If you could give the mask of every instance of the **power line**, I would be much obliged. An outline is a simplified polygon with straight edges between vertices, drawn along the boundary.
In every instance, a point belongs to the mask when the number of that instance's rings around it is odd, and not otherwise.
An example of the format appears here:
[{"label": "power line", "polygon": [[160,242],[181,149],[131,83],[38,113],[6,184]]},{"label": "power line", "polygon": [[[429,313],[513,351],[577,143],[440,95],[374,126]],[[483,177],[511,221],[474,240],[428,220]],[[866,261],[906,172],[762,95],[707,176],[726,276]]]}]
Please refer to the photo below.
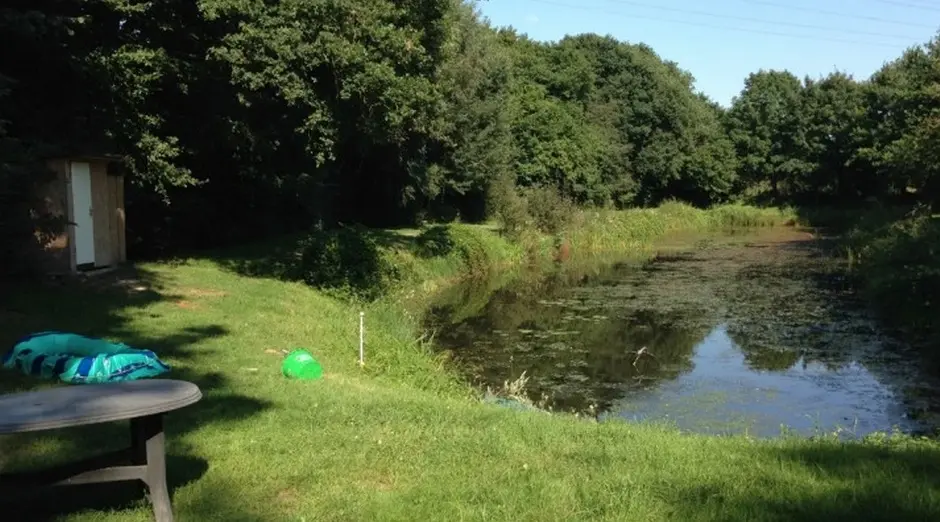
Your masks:
[{"label": "power line", "polygon": [[556,2],[549,0],[529,0],[529,2],[568,8],[575,10],[600,12],[625,18],[646,20],[681,24],[729,31],[734,31],[765,35],[770,35],[797,39],[843,43],[855,45],[878,47],[897,49],[897,44],[890,44],[886,42],[877,42],[813,36],[754,29],[718,25],[701,22],[693,22],[682,20],[641,15],[628,14],[621,11],[613,11],[601,8],[587,8],[583,5],[575,5]]},{"label": "power line", "polygon": [[873,0],[885,4],[915,9],[918,9],[935,12],[940,12],[940,11],[937,7],[929,6],[907,2],[903,2],[892,0]]},{"label": "power line", "polygon": [[904,7],[924,10],[936,12],[940,12],[940,8],[934,7],[930,7],[920,4],[916,4],[908,2],[904,2],[893,0],[873,0],[875,1],[886,4],[899,6]]},{"label": "power line", "polygon": [[816,25],[770,20],[755,18],[720,14],[704,11],[692,10],[645,3],[628,0],[608,0],[612,3],[627,5],[644,8],[684,14],[689,14],[714,18],[735,20],[756,23],[771,24],[777,26],[787,26],[796,28],[843,32],[847,34],[855,34],[865,36],[872,36],[886,38],[896,38],[900,39],[911,40],[911,36],[873,32],[842,29]]},{"label": "power line", "polygon": [[930,6],[935,3],[935,0],[905,0],[906,3],[914,4],[915,6],[920,7],[926,7]]},{"label": "power line", "polygon": [[889,24],[914,27],[923,28],[934,30],[940,29],[940,24],[935,25],[923,24],[895,20],[883,19],[878,17],[844,13],[821,9],[798,6],[793,6],[788,4],[763,0],[740,0],[742,2],[794,10],[826,15],[832,15],[846,18],[850,18]]}]

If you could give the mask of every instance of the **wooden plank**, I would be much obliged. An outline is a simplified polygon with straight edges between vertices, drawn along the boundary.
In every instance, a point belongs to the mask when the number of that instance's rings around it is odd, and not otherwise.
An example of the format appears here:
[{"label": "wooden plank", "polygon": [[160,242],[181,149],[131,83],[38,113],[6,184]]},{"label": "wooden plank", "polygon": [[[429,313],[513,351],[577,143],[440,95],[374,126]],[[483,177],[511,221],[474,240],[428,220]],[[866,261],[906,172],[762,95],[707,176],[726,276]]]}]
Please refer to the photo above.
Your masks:
[{"label": "wooden plank", "polygon": [[127,261],[126,235],[126,218],[124,196],[124,176],[111,176],[114,187],[114,201],[113,224],[115,231],[115,251],[117,263],[122,263]]},{"label": "wooden plank", "polygon": [[109,185],[105,162],[91,162],[92,200],[94,236],[95,266],[107,266],[113,264],[111,246],[111,207],[108,189]]},{"label": "wooden plank", "polygon": [[76,239],[75,234],[75,227],[71,224],[74,220],[74,208],[72,195],[71,162],[64,159],[63,164],[65,179],[65,189],[67,196],[67,216],[70,224],[67,226],[69,247],[70,265],[70,272],[77,272],[77,264],[75,244]]},{"label": "wooden plank", "polygon": [[61,187],[64,192],[65,200],[66,233],[68,246],[67,250],[69,258],[69,272],[73,273],[77,271],[77,266],[75,246],[75,228],[73,224],[74,218],[74,209],[72,193],[71,176],[71,162],[68,160],[61,160],[60,166],[61,170],[57,172],[57,177],[62,185]]},{"label": "wooden plank", "polygon": [[109,242],[111,254],[111,264],[117,264],[119,261],[119,237],[118,222],[117,195],[116,178],[113,176],[108,176],[107,181],[107,186],[109,217],[110,226],[109,227],[110,237]]}]

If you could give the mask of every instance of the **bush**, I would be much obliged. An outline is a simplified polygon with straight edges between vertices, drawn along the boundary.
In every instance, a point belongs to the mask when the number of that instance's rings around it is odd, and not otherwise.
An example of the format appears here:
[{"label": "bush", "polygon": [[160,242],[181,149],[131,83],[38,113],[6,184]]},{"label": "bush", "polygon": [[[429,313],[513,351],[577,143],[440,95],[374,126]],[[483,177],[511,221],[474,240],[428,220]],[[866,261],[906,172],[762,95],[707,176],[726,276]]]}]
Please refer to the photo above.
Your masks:
[{"label": "bush", "polygon": [[454,249],[456,244],[451,234],[450,227],[443,225],[436,225],[422,232],[416,239],[417,247],[417,254],[422,258],[444,257],[450,254]]},{"label": "bush", "polygon": [[561,195],[555,188],[544,186],[518,189],[510,178],[503,178],[493,182],[487,195],[487,204],[489,215],[498,221],[504,234],[514,239],[518,239],[525,235],[526,231],[533,229],[549,235],[558,235],[572,224],[579,213],[575,204]]},{"label": "bush", "polygon": [[496,220],[499,224],[503,233],[512,238],[519,238],[529,226],[530,219],[526,200],[519,194],[514,182],[509,176],[503,176],[492,183],[487,191],[486,204],[488,217]]},{"label": "bush", "polygon": [[799,208],[799,220],[802,225],[825,228],[837,233],[851,232],[856,234],[860,231],[870,231],[881,228],[890,223],[904,219],[910,208],[903,206],[887,206],[880,204],[846,207],[823,207]]},{"label": "bush", "polygon": [[858,253],[854,257],[856,273],[869,300],[874,304],[889,323],[940,347],[940,325],[937,321],[940,290],[940,246],[940,221],[926,213],[890,224],[875,231],[857,231],[851,235],[848,244],[849,251]]},{"label": "bush", "polygon": [[472,275],[479,275],[488,273],[492,267],[492,263],[489,251],[486,244],[477,232],[466,227],[456,226],[451,226],[450,232],[458,253],[463,261],[468,272]]},{"label": "bush", "polygon": [[490,249],[495,247],[487,244],[480,232],[467,225],[437,225],[426,230],[417,238],[418,254],[423,257],[445,257],[451,255],[459,256],[467,272],[471,275],[487,274],[493,265]]},{"label": "bush", "polygon": [[398,277],[398,273],[394,266],[386,261],[382,256],[378,246],[365,230],[357,227],[344,227],[334,230],[315,230],[302,240],[300,245],[301,259],[297,276],[307,284],[316,288],[346,292],[355,296],[370,299],[376,298],[383,294]]},{"label": "bush", "polygon": [[571,224],[577,213],[577,209],[573,203],[561,195],[556,189],[549,187],[537,187],[525,189],[524,194],[527,204],[528,213],[532,217],[534,224],[539,231],[551,235],[558,235]]}]

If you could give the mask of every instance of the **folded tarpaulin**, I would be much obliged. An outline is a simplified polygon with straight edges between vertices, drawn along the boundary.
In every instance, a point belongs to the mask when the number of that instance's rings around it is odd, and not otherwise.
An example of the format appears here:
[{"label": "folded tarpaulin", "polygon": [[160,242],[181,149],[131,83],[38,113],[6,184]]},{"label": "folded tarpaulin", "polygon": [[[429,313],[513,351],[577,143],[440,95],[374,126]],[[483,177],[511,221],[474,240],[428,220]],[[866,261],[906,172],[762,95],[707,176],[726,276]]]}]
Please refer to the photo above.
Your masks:
[{"label": "folded tarpaulin", "polygon": [[70,384],[86,384],[125,381],[153,377],[167,372],[170,368],[151,351],[132,348],[122,343],[116,343],[71,333],[49,331],[32,334],[19,340],[3,358],[3,368],[17,369],[25,374],[45,378],[54,378]]}]

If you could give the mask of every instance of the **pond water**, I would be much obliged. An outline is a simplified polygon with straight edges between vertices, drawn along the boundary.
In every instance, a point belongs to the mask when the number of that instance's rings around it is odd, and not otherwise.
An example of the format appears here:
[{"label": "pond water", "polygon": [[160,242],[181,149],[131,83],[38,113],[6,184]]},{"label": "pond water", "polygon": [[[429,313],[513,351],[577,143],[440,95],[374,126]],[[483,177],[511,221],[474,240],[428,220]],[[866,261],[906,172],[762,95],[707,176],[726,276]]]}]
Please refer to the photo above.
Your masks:
[{"label": "pond water", "polygon": [[937,428],[938,382],[924,371],[914,351],[885,334],[845,288],[834,260],[826,255],[822,242],[807,232],[794,229],[773,229],[705,238],[677,238],[663,245],[656,258],[648,262],[594,263],[590,266],[562,265],[537,275],[469,282],[441,294],[427,313],[427,326],[434,330],[437,347],[450,353],[457,367],[479,386],[497,389],[525,374],[528,398],[551,409],[591,414],[598,418],[665,422],[684,430],[708,433],[746,433],[763,438],[787,432],[808,435],[838,432],[851,437],[879,431],[927,432]]}]

